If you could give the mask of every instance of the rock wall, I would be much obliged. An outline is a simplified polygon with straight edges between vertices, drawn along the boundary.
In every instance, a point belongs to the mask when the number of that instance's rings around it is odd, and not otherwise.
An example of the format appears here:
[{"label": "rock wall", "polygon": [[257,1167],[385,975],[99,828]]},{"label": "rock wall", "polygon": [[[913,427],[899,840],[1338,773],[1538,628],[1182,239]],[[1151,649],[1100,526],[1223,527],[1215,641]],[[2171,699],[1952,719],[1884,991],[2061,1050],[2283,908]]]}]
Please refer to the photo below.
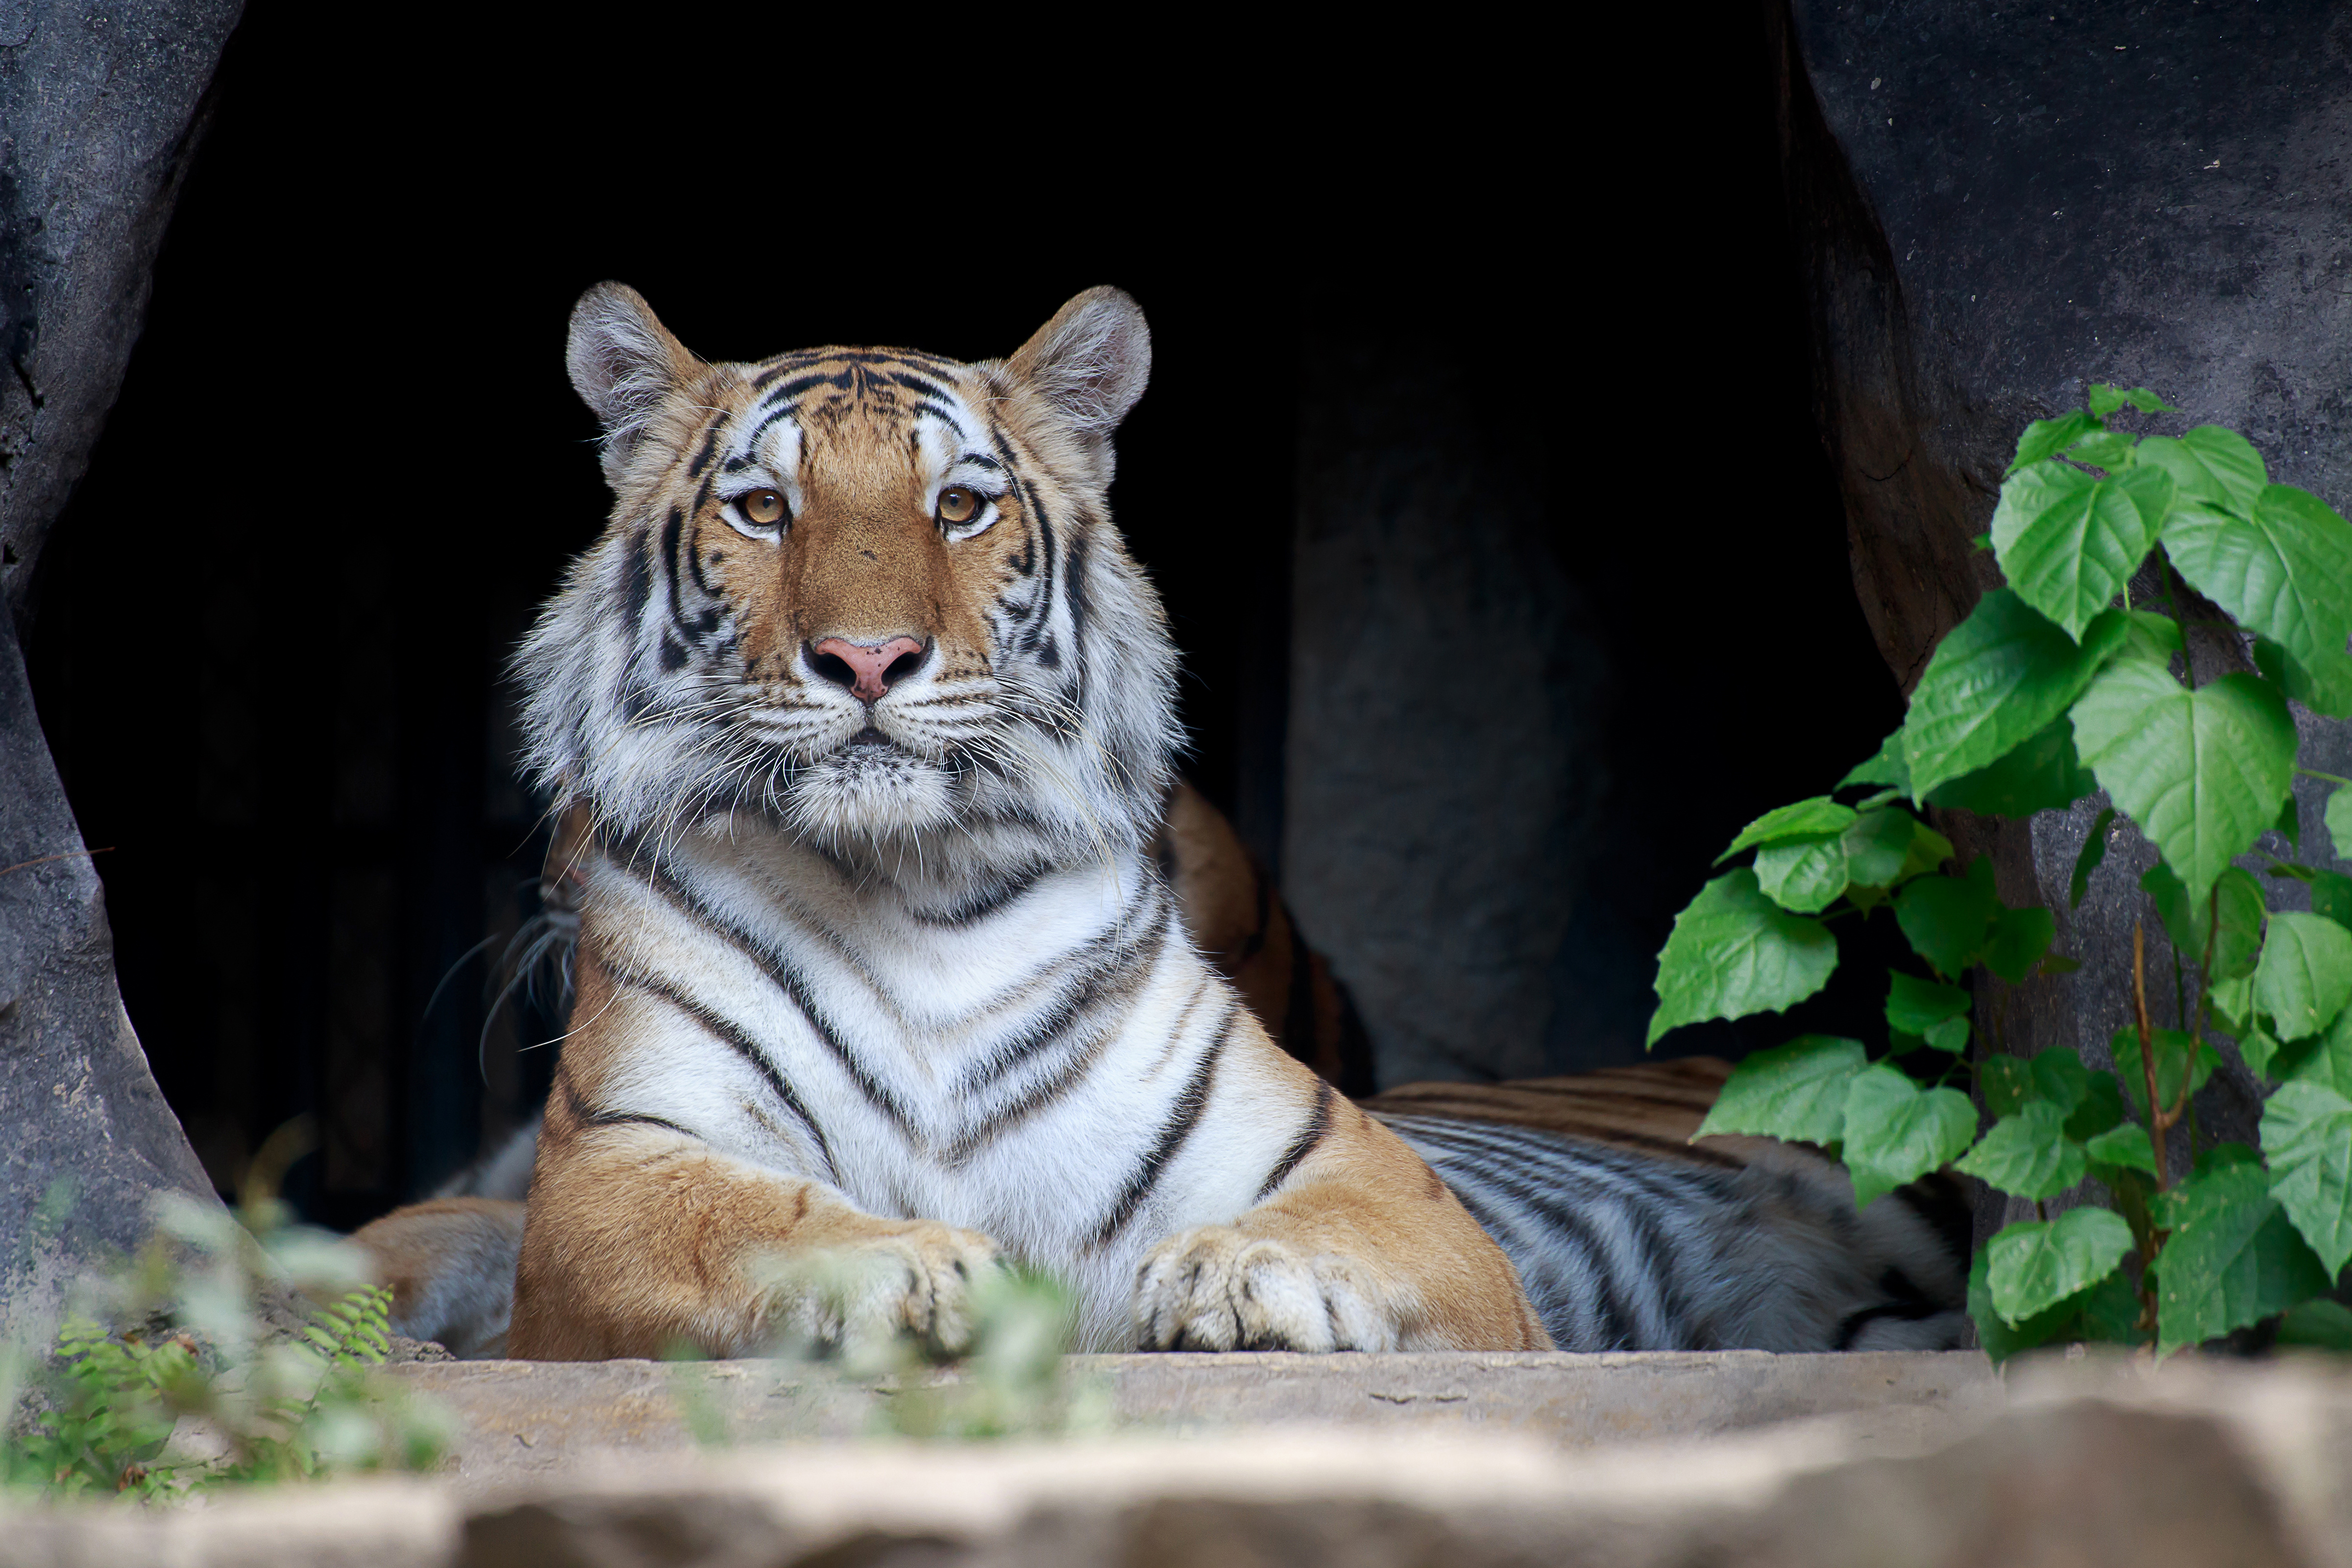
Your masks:
[{"label": "rock wall", "polygon": [[[1885,659],[1907,690],[1939,637],[1994,579],[1969,542],[1988,526],[2003,470],[2023,424],[2079,405],[2091,380],[2154,386],[2183,411],[2179,421],[2241,427],[2269,459],[2272,477],[2351,506],[2352,217],[2345,149],[2352,144],[2352,13],[2321,0],[2236,6],[2121,7],[1768,0],[1787,189],[1812,316],[1817,412],[1846,504],[1856,588]],[[2015,995],[1992,980],[1986,1012],[2007,1009],[2011,1050],[2078,1044],[2095,1062],[2128,1016],[2131,925],[2147,915],[2136,884],[2153,850],[2120,834],[2080,911],[2066,910],[2066,884],[2101,797],[2024,826],[1957,822],[1962,845],[1993,854],[2010,902],[2042,901],[2059,912],[2060,948],[2084,959],[2078,978],[2035,982]],[[2258,1106],[2255,1086],[2234,1061],[2198,1103],[2206,1133],[2249,1136]],[[2352,759],[2352,727],[2300,715],[2311,758],[2337,773]],[[2247,664],[2243,648],[2209,639],[2196,648],[2200,677]],[[2172,1010],[2169,952],[2153,931],[2150,981]],[[2304,780],[2303,821],[2310,846],[2322,788]]]},{"label": "rock wall", "polygon": [[[0,341],[9,362],[0,383],[0,1326],[37,1321],[78,1266],[144,1236],[150,1194],[167,1187],[210,1198],[211,1188],[155,1083],[119,998],[100,886],[67,802],[35,712],[16,638],[41,545],[85,469],[143,320],[152,264],[204,119],[204,94],[241,6],[236,0],[150,0],[106,5],[0,3]],[[173,759],[154,759],[159,810],[171,785]],[[70,1205],[70,1218],[39,1218],[47,1201]]]}]

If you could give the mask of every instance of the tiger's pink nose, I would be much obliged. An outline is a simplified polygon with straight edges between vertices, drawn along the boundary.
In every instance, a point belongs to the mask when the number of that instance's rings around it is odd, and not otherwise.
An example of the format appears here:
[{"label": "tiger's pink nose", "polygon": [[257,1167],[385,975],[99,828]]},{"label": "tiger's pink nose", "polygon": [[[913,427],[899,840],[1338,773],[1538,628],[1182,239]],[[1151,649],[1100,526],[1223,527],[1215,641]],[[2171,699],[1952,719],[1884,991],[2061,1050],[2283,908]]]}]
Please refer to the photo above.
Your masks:
[{"label": "tiger's pink nose", "polygon": [[919,671],[929,651],[925,644],[904,635],[873,646],[856,644],[837,637],[820,640],[808,649],[808,664],[817,675],[847,689],[861,700],[869,703],[878,700],[891,686]]}]

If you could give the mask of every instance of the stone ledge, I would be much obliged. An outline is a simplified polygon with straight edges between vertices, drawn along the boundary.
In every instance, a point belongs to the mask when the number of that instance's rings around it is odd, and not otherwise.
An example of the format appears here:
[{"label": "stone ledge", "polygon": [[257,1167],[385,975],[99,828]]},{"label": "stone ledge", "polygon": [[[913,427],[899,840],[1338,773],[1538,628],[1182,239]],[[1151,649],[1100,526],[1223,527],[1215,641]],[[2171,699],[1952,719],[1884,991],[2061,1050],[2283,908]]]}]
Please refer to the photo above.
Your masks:
[{"label": "stone ledge", "polygon": [[[1570,1564],[1618,1568],[1754,1564],[1769,1568],[1937,1568],[2117,1563],[2138,1568],[2352,1568],[2352,1383],[2336,1367],[2063,1363],[2019,1371],[2012,1388],[1953,1411],[1950,1439],[1909,1454],[1872,1432],[1867,1413],[1761,1427],[1698,1441],[1561,1447],[1532,1434],[1454,1423],[1373,1431],[1330,1426],[1012,1444],[810,1443],[726,1452],[609,1454],[572,1474],[507,1482],[477,1496],[447,1481],[390,1480],[253,1493],[152,1514],[106,1506],[16,1510],[0,1523],[0,1568],[88,1568],[128,1563],[184,1568],[510,1568],[551,1563],[614,1568],[1077,1568],[1091,1564],[1280,1563],[1306,1568]],[[1545,1375],[1506,1363],[1450,1370]],[[1640,1364],[1591,1368],[1617,1380]]]},{"label": "stone ledge", "polygon": [[[1830,1415],[1852,1416],[1863,1436],[1909,1449],[1950,1436],[1959,1423],[1998,1395],[1998,1380],[1981,1352],[1787,1355],[1736,1352],[1594,1354],[1444,1352],[1317,1356],[1273,1352],[1073,1356],[1070,1379],[1104,1391],[1113,1431],[1184,1436],[1294,1424],[1393,1432],[1466,1428],[1569,1447],[1705,1437]],[[735,1443],[866,1437],[882,1429],[890,1392],[800,1364],[754,1361],[689,1363],[621,1361],[577,1363],[498,1362],[421,1363],[392,1369],[402,1383],[446,1405],[464,1425],[455,1461],[460,1481],[473,1488],[578,1465],[604,1452],[677,1450],[694,1446],[687,1411]]]}]

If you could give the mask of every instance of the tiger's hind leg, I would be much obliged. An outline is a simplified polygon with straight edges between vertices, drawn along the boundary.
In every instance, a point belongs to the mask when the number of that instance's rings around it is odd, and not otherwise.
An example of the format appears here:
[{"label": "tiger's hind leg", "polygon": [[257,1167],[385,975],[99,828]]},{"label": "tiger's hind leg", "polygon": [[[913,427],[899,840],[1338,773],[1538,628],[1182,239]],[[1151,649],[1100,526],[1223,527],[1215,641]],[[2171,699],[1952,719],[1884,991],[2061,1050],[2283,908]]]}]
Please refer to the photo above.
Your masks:
[{"label": "tiger's hind leg", "polygon": [[387,1323],[392,1331],[406,1338],[438,1342],[460,1359],[490,1359],[506,1353],[525,1215],[522,1202],[464,1197],[432,1200],[396,1210],[359,1229],[350,1241],[369,1258],[373,1279],[394,1291]]}]

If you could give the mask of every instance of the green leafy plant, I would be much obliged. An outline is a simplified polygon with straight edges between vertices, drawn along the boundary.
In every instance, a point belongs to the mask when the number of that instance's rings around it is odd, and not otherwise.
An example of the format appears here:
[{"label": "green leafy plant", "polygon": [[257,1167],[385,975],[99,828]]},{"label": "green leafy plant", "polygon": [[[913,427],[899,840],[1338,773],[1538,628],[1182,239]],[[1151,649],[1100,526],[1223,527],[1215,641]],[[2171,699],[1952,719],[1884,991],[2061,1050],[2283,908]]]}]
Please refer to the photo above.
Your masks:
[{"label": "green leafy plant", "polygon": [[[2336,858],[2352,858],[2352,782],[2300,766],[2292,701],[2336,719],[2352,715],[2352,526],[2314,495],[2268,480],[2262,457],[2237,432],[2205,425],[2173,438],[2116,428],[2116,416],[2175,412],[2149,390],[2095,385],[2086,409],[2031,425],[2020,440],[1986,539],[2006,580],[1943,638],[1912,693],[1903,726],[1828,794],[1768,813],[1741,832],[1717,863],[1748,858],[1711,880],[1678,919],[1660,957],[1650,1043],[1678,1025],[1784,1009],[1821,991],[1839,964],[1838,925],[1890,916],[1921,966],[1888,973],[1883,1044],[1810,1035],[1751,1056],[1736,1069],[1700,1132],[1768,1134],[1820,1144],[1843,1160],[1859,1205],[1948,1163],[2034,1205],[2037,1217],[2008,1225],[1972,1260],[1968,1308],[1995,1359],[2056,1340],[2154,1342],[2161,1354],[2276,1317],[2282,1342],[2352,1348],[2352,1312],[2325,1299],[2352,1252],[2352,877],[2265,851],[2270,879],[2308,889],[2311,911],[2270,909],[2263,881],[2237,864],[2273,828],[2302,856],[2293,783],[2298,773],[2333,784],[2323,818]],[[2074,962],[2052,953],[2053,915],[2000,900],[1988,859],[1962,864],[1921,812],[1930,806],[2017,817],[2069,806],[2099,789],[2108,796],[2074,869],[2069,894],[2079,906],[2121,815],[2161,857],[2140,884],[2175,955],[2170,1013],[2149,1002],[2144,923],[2134,927],[2132,1023],[2113,1037],[2111,1071],[2059,1048],[2025,1060],[2003,1052],[2000,1018],[1981,1016],[1964,981],[1979,967],[2012,984]],[[2221,1063],[2216,1037],[2232,1040],[2251,1071],[2270,1084],[2256,1148],[2223,1142],[2175,1157],[2176,1129],[2196,1142],[2191,1098]],[[2256,668],[2198,682],[2185,648],[2191,624],[2252,637]],[[2111,1201],[2047,1211],[2091,1177]]]},{"label": "green leafy plant", "polygon": [[[282,1205],[254,1195],[237,1214],[174,1195],[159,1203],[157,1234],[139,1257],[108,1277],[85,1282],[44,1355],[16,1346],[0,1362],[0,1410],[30,1405],[0,1446],[0,1483],[56,1498],[117,1495],[163,1500],[220,1486],[292,1480],[361,1470],[433,1468],[450,1436],[445,1416],[384,1380],[374,1370],[388,1353],[390,1291],[363,1282],[354,1256],[331,1237],[290,1225]],[[295,1286],[331,1304],[283,1328]]]}]

